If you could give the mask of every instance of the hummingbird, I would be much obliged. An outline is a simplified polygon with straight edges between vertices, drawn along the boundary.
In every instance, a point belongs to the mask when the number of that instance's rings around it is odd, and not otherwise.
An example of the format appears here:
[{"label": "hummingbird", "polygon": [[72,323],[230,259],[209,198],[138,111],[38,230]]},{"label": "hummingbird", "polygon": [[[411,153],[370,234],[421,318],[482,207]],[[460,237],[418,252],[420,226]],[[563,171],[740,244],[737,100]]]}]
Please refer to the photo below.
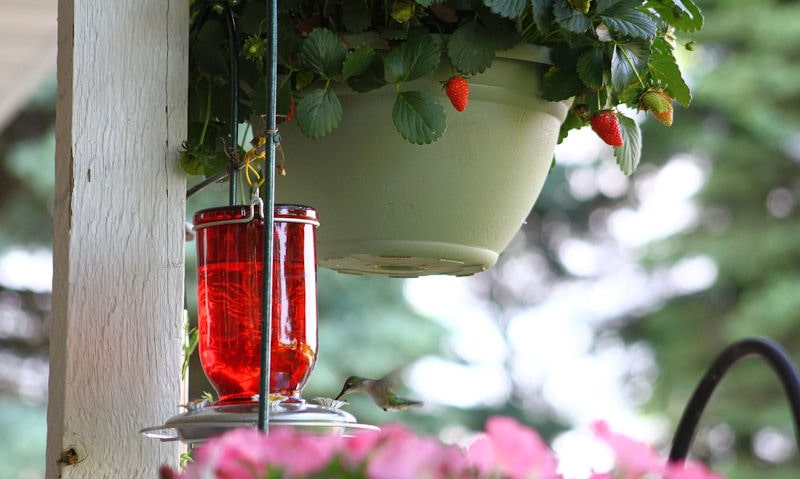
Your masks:
[{"label": "hummingbird", "polygon": [[399,411],[414,406],[422,406],[423,402],[404,398],[398,396],[392,391],[387,378],[379,379],[370,379],[357,376],[351,376],[346,381],[336,400],[347,394],[354,392],[362,392],[367,394],[379,407],[385,411]]}]

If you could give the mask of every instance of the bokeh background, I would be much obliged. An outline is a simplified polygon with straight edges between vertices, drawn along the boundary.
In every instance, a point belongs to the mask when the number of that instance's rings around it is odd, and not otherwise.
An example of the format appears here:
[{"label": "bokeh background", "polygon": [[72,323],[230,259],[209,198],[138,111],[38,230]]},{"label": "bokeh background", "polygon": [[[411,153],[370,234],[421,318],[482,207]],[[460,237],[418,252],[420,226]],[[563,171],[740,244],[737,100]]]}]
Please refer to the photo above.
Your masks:
[{"label": "bokeh background", "polygon": [[[644,136],[643,163],[631,178],[620,174],[609,151],[588,131],[575,132],[555,151],[558,161],[525,225],[493,270],[468,278],[435,277],[406,280],[350,276],[319,270],[320,353],[305,397],[334,396],[351,373],[372,377],[393,373],[403,394],[425,401],[424,408],[386,414],[363,398],[353,397],[349,409],[364,423],[403,421],[416,429],[450,439],[480,428],[490,414],[511,415],[538,428],[552,443],[576,478],[608,460],[586,430],[592,419],[606,419],[613,428],[667,449],[678,418],[699,378],[722,347],[742,337],[766,336],[777,340],[800,361],[800,81],[800,3],[769,0],[698,0],[707,21],[702,32],[678,39],[678,51],[695,95],[690,110],[677,106],[672,128],[639,116]],[[55,97],[54,57],[40,54],[24,71],[12,71],[0,53],[0,80],[25,79],[26,92],[0,91],[0,233],[0,477],[33,479],[44,476],[51,264]],[[796,477],[800,465],[789,411],[778,380],[756,359],[743,362],[725,379],[704,416],[692,452],[732,479]],[[190,200],[187,213],[224,201],[224,191],[208,189]],[[187,299],[193,320],[193,243],[187,243]],[[191,395],[210,390],[196,361],[191,368]],[[56,1],[41,1],[40,21],[54,26]],[[693,41],[692,53],[682,46]]]}]

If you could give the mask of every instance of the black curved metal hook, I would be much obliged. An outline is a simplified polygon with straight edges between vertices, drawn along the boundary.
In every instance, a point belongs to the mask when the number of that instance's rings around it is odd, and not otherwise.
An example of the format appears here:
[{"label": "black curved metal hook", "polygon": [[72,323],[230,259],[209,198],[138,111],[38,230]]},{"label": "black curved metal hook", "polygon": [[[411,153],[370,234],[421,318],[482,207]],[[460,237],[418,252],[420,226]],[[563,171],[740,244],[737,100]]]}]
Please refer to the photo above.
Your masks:
[{"label": "black curved metal hook", "polygon": [[796,440],[800,447],[800,375],[788,353],[777,342],[764,338],[749,338],[733,343],[719,354],[699,383],[684,411],[673,438],[673,442],[669,456],[669,462],[678,462],[686,459],[692,441],[701,416],[714,390],[730,367],[745,356],[756,355],[766,360],[779,377],[789,402],[794,422]]}]

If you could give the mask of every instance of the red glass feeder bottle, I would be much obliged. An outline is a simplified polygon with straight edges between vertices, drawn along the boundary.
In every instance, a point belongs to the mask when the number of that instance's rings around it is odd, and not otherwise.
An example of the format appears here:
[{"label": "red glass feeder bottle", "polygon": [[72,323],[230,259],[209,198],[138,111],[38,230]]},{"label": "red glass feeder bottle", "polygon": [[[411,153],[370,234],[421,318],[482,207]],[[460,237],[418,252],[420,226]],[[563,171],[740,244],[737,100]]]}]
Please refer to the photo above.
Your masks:
[{"label": "red glass feeder bottle", "polygon": [[[245,205],[214,208],[199,211],[193,216],[197,232],[199,353],[203,370],[220,397],[217,405],[256,401],[260,390],[263,232],[264,221],[258,207]],[[318,224],[316,211],[309,207],[293,205],[275,205],[274,224],[271,351],[269,387],[270,393],[298,398],[315,364],[317,348],[316,259],[315,228]]]}]

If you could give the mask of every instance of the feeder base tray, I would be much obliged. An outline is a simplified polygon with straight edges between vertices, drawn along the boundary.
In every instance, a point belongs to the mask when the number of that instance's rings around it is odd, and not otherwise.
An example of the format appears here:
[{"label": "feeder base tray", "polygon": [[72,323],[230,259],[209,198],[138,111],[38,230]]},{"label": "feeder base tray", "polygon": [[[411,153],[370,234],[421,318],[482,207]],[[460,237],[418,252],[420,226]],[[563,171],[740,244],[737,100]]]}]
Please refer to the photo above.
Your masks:
[{"label": "feeder base tray", "polygon": [[[143,429],[139,431],[146,436],[164,441],[172,441],[179,440],[189,445],[199,444],[212,437],[220,435],[229,430],[240,427],[255,427],[258,423],[258,402],[216,405],[192,408],[186,412],[172,417],[162,425]],[[288,426],[325,434],[351,435],[358,430],[380,430],[377,426],[358,423],[353,415],[334,406],[311,404],[301,399],[270,401],[269,427]]]}]

